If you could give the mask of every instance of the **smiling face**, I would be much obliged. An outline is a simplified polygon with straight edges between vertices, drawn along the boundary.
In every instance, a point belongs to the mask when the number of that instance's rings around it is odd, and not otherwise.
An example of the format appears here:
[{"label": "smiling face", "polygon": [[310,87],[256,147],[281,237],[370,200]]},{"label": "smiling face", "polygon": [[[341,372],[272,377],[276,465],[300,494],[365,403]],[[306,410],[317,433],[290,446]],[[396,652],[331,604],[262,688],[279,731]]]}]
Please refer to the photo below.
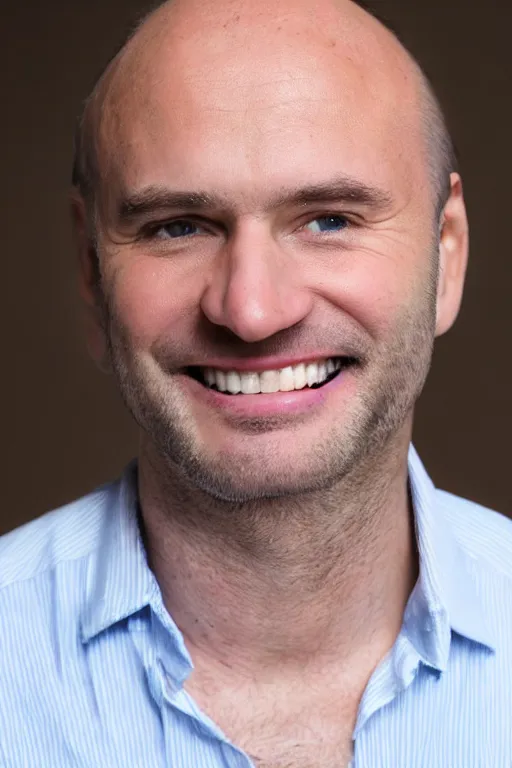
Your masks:
[{"label": "smiling face", "polygon": [[[99,359],[107,346],[125,401],[143,429],[144,438],[171,468],[216,497],[239,500],[296,493],[331,486],[368,453],[383,448],[393,435],[407,445],[413,408],[429,366],[434,335],[450,326],[459,305],[463,268],[450,291],[436,291],[439,251],[432,192],[422,135],[417,77],[404,53],[387,32],[357,8],[316,7],[313,19],[307,3],[295,2],[291,13],[280,5],[277,21],[275,5],[240,3],[236,14],[217,3],[178,3],[158,13],[139,32],[113,71],[99,121],[97,152],[103,180],[98,199],[97,240],[107,332],[99,321],[92,325],[90,347]],[[460,253],[458,225],[447,230],[447,251]],[[94,304],[90,265],[84,254],[84,291]],[[454,195],[455,220],[463,208],[460,195]]]}]

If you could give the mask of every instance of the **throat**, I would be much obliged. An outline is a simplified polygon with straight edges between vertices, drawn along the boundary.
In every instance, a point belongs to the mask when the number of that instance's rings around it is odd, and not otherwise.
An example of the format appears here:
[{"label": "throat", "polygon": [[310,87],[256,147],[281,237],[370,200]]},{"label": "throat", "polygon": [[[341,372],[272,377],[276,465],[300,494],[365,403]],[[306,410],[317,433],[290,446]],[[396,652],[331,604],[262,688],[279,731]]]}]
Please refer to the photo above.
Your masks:
[{"label": "throat", "polygon": [[[377,542],[370,548],[370,541],[352,536],[351,545],[333,530],[315,541],[296,525],[287,527],[274,538],[260,529],[260,546],[253,541],[243,554],[217,540],[215,549],[182,540],[172,556],[172,574],[162,565],[155,568],[168,609],[183,633],[194,659],[194,651],[228,669],[234,664],[243,676],[254,677],[267,674],[291,676],[351,652],[347,638],[356,639],[364,645],[361,617],[365,616],[374,631],[376,627],[371,615],[376,604],[384,600],[383,590],[396,595],[396,591],[385,587],[388,576],[381,569],[379,578],[370,580],[366,573],[379,562]],[[346,626],[353,627],[347,635]]]},{"label": "throat", "polygon": [[228,666],[235,664],[252,674],[266,669],[279,674],[286,668],[297,675],[304,664],[320,663],[333,656],[350,658],[355,649],[366,647],[374,634],[387,641],[400,629],[403,611],[417,576],[411,543],[414,539],[413,518],[409,511],[406,477],[400,477],[395,485],[385,485],[377,495],[374,486],[368,496],[358,484],[359,493],[338,486],[305,496],[260,500],[248,503],[222,502],[218,510],[215,502],[167,479],[156,494],[157,483],[148,481],[149,463],[139,469],[140,491],[149,562],[161,589],[166,606],[191,648]]}]

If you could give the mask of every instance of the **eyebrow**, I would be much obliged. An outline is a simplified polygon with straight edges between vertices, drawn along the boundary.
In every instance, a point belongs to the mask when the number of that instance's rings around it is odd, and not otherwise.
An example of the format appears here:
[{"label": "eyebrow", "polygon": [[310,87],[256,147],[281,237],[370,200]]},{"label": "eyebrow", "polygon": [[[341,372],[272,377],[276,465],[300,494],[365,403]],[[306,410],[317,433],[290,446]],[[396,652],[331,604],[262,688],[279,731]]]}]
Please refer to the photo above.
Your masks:
[{"label": "eyebrow", "polygon": [[[343,176],[323,183],[308,185],[300,188],[283,190],[272,196],[265,206],[266,210],[287,206],[304,206],[324,202],[345,202],[378,210],[390,209],[394,201],[393,196],[384,189],[364,183],[351,177]],[[158,186],[149,186],[128,195],[118,203],[118,219],[125,224],[151,214],[162,213],[178,209],[189,211],[222,210],[231,210],[232,206],[226,197],[202,191],[180,191]]]}]

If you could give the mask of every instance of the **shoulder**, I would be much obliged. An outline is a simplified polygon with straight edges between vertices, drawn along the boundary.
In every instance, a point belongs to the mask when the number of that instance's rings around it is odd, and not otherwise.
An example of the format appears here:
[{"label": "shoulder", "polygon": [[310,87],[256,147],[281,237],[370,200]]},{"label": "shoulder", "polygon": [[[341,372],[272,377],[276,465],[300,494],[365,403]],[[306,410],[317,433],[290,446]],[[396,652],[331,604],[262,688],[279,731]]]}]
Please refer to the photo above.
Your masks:
[{"label": "shoulder", "polygon": [[[117,483],[111,483],[63,507],[50,512],[0,537],[0,699],[9,695],[10,709],[4,714],[8,720],[17,711],[22,721],[22,713],[34,711],[30,691],[36,688],[46,702],[61,678],[63,668],[72,667],[81,647],[81,618],[90,588],[93,565],[97,561],[108,515],[117,495]],[[0,732],[5,724],[0,712]]]},{"label": "shoulder", "polygon": [[17,585],[18,589],[23,589],[23,585],[44,578],[57,569],[64,568],[72,569],[77,563],[90,555],[98,546],[103,523],[108,510],[118,497],[119,482],[112,482],[104,485],[89,494],[62,507],[49,512],[34,520],[0,537],[0,605],[2,600],[2,595]]},{"label": "shoulder", "polygon": [[462,602],[473,597],[483,608],[482,618],[488,630],[491,644],[496,650],[494,661],[496,673],[495,680],[496,691],[502,690],[500,681],[510,680],[509,671],[512,660],[512,521],[504,515],[475,503],[438,490],[439,508],[465,556],[462,562],[465,570],[462,574],[452,572],[452,579],[462,579],[460,597]]},{"label": "shoulder", "polygon": [[483,569],[488,569],[492,573],[512,579],[512,520],[500,513],[473,502],[454,495],[445,491],[436,490],[437,502],[442,514],[449,523],[452,530],[460,544],[473,561],[477,561]]},{"label": "shoulder", "polygon": [[[120,504],[123,480],[108,484],[73,502],[46,514],[16,529],[0,538],[0,701],[9,700],[9,707],[0,710],[0,743],[9,735],[18,744],[16,730],[20,729],[21,749],[25,743],[23,733],[44,749],[45,739],[73,710],[72,703],[87,692],[82,675],[84,654],[82,632],[82,619],[95,588],[95,573],[105,565],[102,558],[105,542],[110,542],[111,523]],[[100,592],[96,598],[101,602],[102,596]]]},{"label": "shoulder", "polygon": [[32,651],[36,643],[44,644],[45,637],[51,645],[51,633],[65,626],[70,635],[78,631],[79,620],[89,589],[91,567],[97,559],[109,512],[118,496],[118,483],[110,483],[71,503],[50,512],[0,537],[0,668],[5,658],[11,663]]}]

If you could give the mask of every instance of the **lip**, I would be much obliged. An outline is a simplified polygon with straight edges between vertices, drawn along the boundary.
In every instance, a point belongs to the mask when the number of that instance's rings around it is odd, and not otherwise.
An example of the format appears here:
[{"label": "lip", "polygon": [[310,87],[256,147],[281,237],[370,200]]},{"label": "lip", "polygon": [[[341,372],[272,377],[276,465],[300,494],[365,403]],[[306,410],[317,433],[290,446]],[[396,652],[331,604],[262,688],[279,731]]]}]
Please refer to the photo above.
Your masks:
[{"label": "lip", "polygon": [[225,372],[235,371],[240,372],[252,372],[256,373],[273,370],[279,370],[291,366],[296,366],[300,364],[307,364],[330,359],[353,357],[349,354],[329,352],[320,352],[311,355],[299,357],[271,357],[220,359],[211,359],[206,362],[195,363],[187,367],[191,368],[199,368],[203,369],[210,368]]},{"label": "lip", "polygon": [[267,394],[243,395],[229,395],[206,387],[199,382],[188,376],[183,376],[183,383],[193,397],[213,409],[233,416],[247,419],[253,417],[271,417],[291,415],[299,415],[324,404],[331,394],[342,387],[348,387],[353,378],[350,368],[341,371],[336,377],[319,389],[306,388],[287,392],[279,392]]}]

